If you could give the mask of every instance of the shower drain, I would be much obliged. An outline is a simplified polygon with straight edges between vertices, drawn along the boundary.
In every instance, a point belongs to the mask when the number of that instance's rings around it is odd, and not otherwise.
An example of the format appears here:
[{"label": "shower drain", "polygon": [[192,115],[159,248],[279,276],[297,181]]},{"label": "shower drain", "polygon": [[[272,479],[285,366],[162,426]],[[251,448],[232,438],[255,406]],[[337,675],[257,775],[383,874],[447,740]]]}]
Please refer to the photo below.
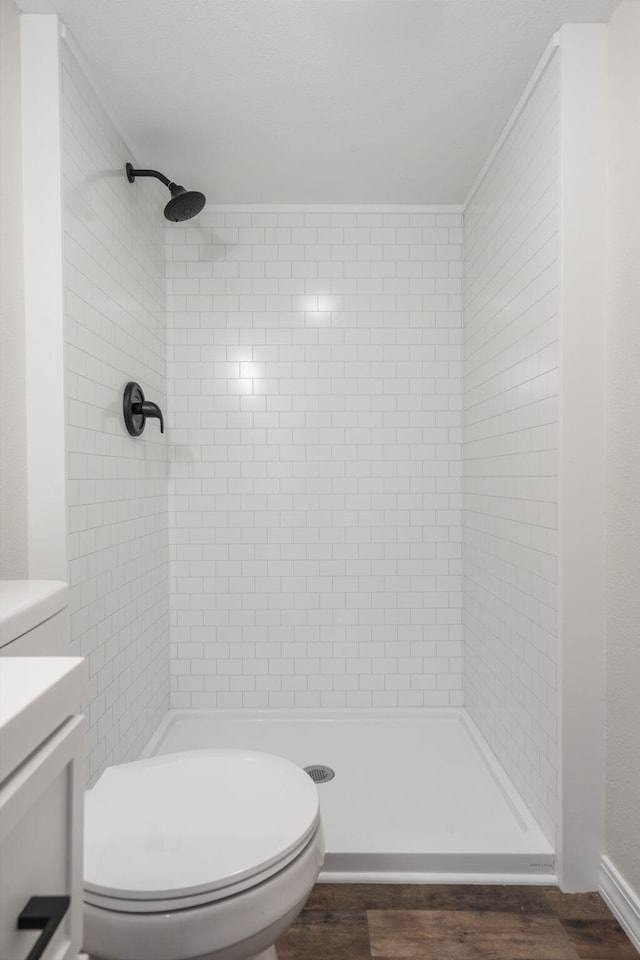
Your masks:
[{"label": "shower drain", "polygon": [[322,765],[312,765],[304,768],[305,772],[310,776],[314,783],[319,784],[328,782],[333,779],[335,775],[334,771],[330,767]]}]

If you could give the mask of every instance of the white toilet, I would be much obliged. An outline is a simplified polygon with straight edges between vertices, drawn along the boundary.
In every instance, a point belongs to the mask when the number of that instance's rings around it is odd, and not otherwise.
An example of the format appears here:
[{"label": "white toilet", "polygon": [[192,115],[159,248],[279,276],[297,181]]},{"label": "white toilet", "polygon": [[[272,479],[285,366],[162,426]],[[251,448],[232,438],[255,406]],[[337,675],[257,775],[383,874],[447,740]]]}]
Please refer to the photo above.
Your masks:
[{"label": "white toilet", "polygon": [[[85,799],[84,948],[94,960],[277,960],[274,944],[298,915],[319,875],[325,851],[316,785],[301,768],[278,756],[241,750],[200,750],[156,757],[107,768]],[[0,656],[68,655],[67,584],[51,581],[13,581],[0,583]]]},{"label": "white toilet", "polygon": [[160,756],[108,768],[87,795],[85,813],[84,948],[93,960],[276,960],[274,943],[294,921],[318,877],[325,853],[317,789],[304,770],[282,758],[258,752],[211,749]]}]

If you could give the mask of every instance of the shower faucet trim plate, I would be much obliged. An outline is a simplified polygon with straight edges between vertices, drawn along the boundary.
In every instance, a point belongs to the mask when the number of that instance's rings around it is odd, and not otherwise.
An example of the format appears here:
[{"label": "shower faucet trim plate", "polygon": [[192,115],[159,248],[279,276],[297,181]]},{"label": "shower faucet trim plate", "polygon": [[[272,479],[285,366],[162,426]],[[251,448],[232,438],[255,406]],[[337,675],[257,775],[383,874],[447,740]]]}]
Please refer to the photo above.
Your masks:
[{"label": "shower faucet trim plate", "polygon": [[147,418],[156,418],[160,420],[160,432],[164,434],[164,424],[162,412],[156,403],[145,400],[144,394],[140,385],[132,381],[126,385],[123,397],[123,413],[126,427],[130,435],[136,437],[141,435],[144,430]]}]

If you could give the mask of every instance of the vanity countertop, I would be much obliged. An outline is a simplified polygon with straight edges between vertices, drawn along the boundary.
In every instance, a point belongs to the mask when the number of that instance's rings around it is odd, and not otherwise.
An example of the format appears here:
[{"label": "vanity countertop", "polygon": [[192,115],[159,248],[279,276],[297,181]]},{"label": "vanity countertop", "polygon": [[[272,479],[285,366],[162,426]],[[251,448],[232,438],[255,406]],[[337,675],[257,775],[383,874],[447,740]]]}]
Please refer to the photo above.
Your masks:
[{"label": "vanity countertop", "polygon": [[69,585],[61,581],[43,580],[2,580],[0,584],[0,647],[4,646],[56,614],[68,604]]},{"label": "vanity countertop", "polygon": [[84,659],[79,657],[57,657],[0,657],[0,784],[20,764],[62,723],[71,715],[79,713],[84,683]]}]

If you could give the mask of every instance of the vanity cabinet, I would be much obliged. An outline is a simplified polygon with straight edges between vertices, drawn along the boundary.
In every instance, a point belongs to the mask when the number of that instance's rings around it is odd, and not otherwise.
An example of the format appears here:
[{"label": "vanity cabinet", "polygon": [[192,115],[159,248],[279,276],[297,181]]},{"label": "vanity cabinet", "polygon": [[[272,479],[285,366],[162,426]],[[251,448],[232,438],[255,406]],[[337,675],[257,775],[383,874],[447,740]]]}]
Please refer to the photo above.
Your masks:
[{"label": "vanity cabinet", "polygon": [[82,942],[82,866],[84,718],[79,714],[84,674],[82,658],[56,657],[4,658],[0,658],[0,959],[5,960],[75,960]]}]

